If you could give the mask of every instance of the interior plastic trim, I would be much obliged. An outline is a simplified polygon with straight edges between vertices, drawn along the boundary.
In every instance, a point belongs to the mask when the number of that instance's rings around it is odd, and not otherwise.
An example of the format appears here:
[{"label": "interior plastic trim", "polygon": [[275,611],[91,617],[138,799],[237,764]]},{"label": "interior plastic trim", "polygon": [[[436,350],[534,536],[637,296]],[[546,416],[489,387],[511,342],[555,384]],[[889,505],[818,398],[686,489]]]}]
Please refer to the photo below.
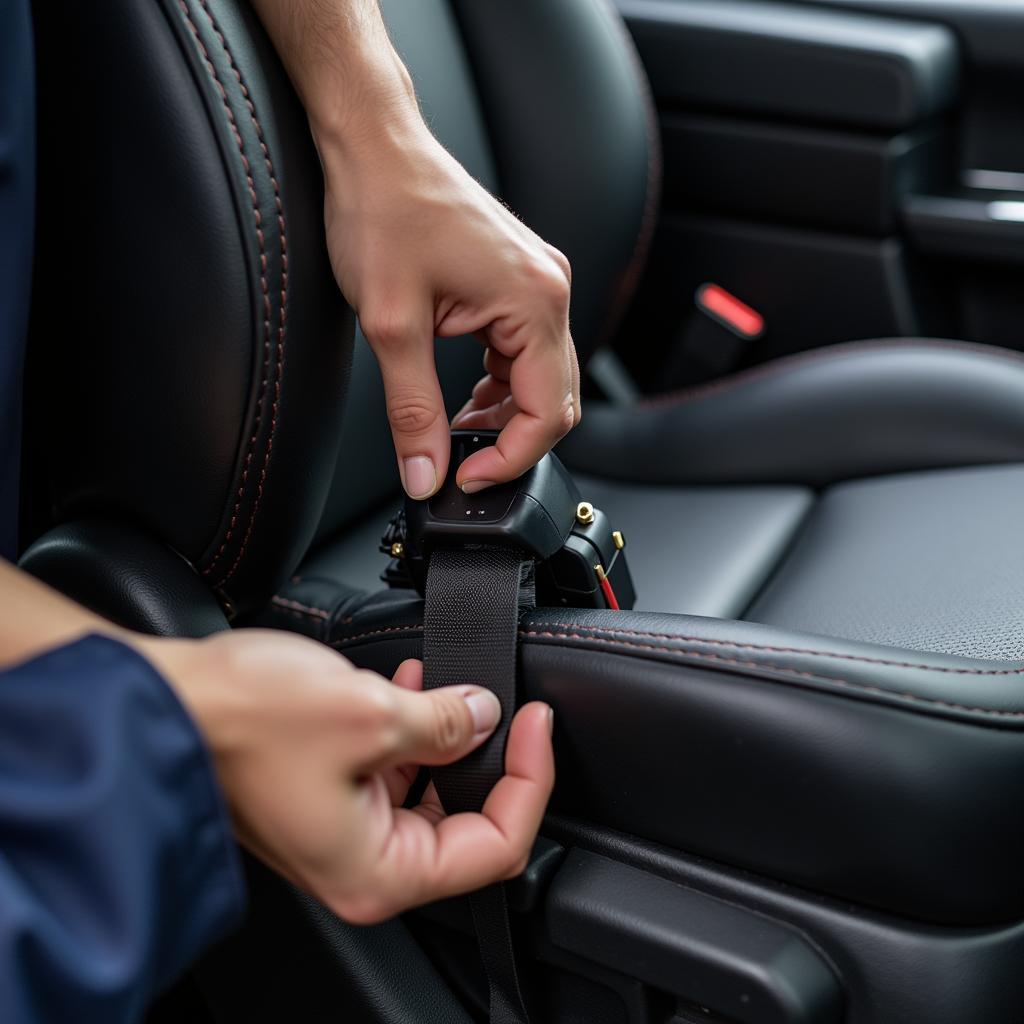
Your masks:
[{"label": "interior plastic trim", "polygon": [[893,132],[909,128],[944,111],[956,97],[959,83],[959,56],[956,35],[943,25],[753,0],[618,0],[660,102],[704,109],[729,110]]}]

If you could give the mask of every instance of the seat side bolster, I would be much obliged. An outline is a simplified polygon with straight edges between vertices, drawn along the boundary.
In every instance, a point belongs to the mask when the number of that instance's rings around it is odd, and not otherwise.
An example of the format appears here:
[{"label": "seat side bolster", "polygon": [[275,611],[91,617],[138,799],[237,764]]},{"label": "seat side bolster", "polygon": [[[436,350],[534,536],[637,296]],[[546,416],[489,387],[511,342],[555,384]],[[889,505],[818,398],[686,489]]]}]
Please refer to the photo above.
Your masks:
[{"label": "seat side bolster", "polygon": [[559,454],[572,469],[611,478],[648,483],[790,483],[821,487],[847,479],[911,470],[1020,461],[1024,450],[1024,357],[1006,350],[954,342],[896,339],[831,346],[775,361],[696,388],[659,396],[628,409],[591,403],[584,410],[583,423],[560,444]]},{"label": "seat side bolster", "polygon": [[[1024,895],[1017,882],[1024,841],[1015,808],[1024,800],[1024,665],[921,654],[789,632],[757,624],[671,615],[538,609],[525,616],[520,626],[522,698],[545,700],[554,706],[559,780],[554,807],[566,814],[811,890],[917,920],[960,926],[1005,922],[1024,912]],[[260,624],[310,632],[358,665],[389,675],[401,661],[422,653],[422,603],[402,591],[335,601],[325,580],[304,580],[277,599]],[[936,856],[936,851],[956,849],[956,856]]]}]

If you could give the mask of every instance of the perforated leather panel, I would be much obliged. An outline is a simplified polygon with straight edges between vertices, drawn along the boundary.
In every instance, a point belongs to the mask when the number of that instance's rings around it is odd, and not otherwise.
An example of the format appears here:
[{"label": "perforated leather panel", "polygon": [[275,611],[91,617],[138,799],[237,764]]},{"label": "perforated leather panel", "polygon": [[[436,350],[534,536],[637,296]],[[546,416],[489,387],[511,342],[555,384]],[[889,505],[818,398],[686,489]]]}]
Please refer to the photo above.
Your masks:
[{"label": "perforated leather panel", "polygon": [[843,484],[826,491],[781,569],[745,617],[753,621],[900,648],[1002,660],[1024,658],[1024,465],[904,474]]}]

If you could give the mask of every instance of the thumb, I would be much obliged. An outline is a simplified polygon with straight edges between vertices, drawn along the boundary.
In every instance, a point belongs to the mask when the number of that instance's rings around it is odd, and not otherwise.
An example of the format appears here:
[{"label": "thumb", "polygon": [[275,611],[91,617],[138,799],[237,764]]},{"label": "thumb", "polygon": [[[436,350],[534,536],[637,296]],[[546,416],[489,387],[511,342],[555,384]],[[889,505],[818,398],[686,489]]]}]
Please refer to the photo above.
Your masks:
[{"label": "thumb", "polygon": [[450,431],[435,364],[433,321],[429,310],[413,315],[396,313],[392,310],[385,314],[369,315],[361,319],[361,327],[379,363],[385,391],[387,410],[403,486],[407,494],[414,499],[426,499],[436,492],[447,472],[450,450]]},{"label": "thumb", "polygon": [[441,765],[455,762],[483,743],[494,730],[501,717],[501,707],[497,697],[487,689],[474,686],[454,686],[419,692],[396,689],[392,692],[397,702],[397,748],[393,755],[394,763],[414,763],[424,765]]}]

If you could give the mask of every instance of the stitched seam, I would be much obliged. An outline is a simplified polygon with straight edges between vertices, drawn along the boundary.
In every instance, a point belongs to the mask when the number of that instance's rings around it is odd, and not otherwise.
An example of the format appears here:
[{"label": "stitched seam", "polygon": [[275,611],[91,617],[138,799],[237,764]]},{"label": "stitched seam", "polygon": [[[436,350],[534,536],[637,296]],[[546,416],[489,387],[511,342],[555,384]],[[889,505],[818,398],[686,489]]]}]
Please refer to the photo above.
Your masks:
[{"label": "stitched seam", "polygon": [[[994,710],[949,702],[886,689],[845,679],[806,671],[792,667],[775,665],[771,663],[728,658],[704,652],[681,650],[664,646],[607,639],[590,635],[560,631],[519,630],[519,636],[543,639],[572,639],[608,646],[662,653],[734,667],[770,671],[803,680],[828,682],[843,688],[890,698],[899,698],[918,705],[973,713],[996,718],[1024,719],[1024,712]],[[408,626],[388,627],[358,634],[333,641],[331,645],[335,647],[381,635],[422,630],[422,624]],[[747,649],[805,654],[812,654],[817,652],[786,648],[759,647],[755,645],[730,645],[720,642],[724,646],[733,646]],[[826,656],[843,657],[872,664],[891,665],[903,667],[903,663],[841,655],[829,655],[825,652]],[[630,635],[682,639],[666,634],[620,631]],[[931,668],[909,664],[904,667]],[[936,670],[940,671],[959,672],[968,670]]]},{"label": "stitched seam", "polygon": [[822,681],[857,692],[863,692],[886,697],[902,699],[915,704],[973,713],[995,718],[1024,719],[1024,712],[1002,711],[959,704],[886,689],[852,681],[844,678],[822,675],[793,668],[766,663],[728,658],[713,654],[619,640],[612,640],[575,633],[522,630],[519,636],[526,637],[578,640],[610,647],[648,651],[695,659],[740,668],[764,670],[803,680]]},{"label": "stitched seam", "polygon": [[271,603],[275,606],[291,612],[311,617],[320,620],[327,620],[331,617],[331,613],[327,610],[303,604],[294,600],[283,598],[279,596],[275,596],[271,599]]},{"label": "stitched seam", "polygon": [[1024,668],[989,670],[934,666],[921,663],[905,662],[817,650],[741,643],[675,634],[628,630],[615,627],[600,627],[578,623],[560,623],[537,622],[532,625],[556,629],[561,627],[598,633],[654,639],[675,640],[681,642],[760,652],[802,655],[821,657],[880,666],[923,670],[930,672],[958,675],[989,676],[1005,676],[1024,675]]},{"label": "stitched seam", "polygon": [[263,498],[264,488],[273,450],[274,439],[279,415],[284,364],[288,278],[287,236],[281,192],[262,127],[247,87],[230,49],[206,1],[199,0],[215,34],[222,47],[241,90],[261,149],[272,186],[279,232],[279,252],[281,264],[276,369],[269,434],[249,522],[238,553],[228,572],[217,584],[220,588],[231,579],[241,563],[252,535]]},{"label": "stitched seam", "polygon": [[266,273],[267,259],[264,235],[262,229],[262,215],[259,209],[257,193],[249,162],[244,150],[244,144],[225,90],[207,49],[192,18],[185,0],[178,0],[184,18],[197,44],[209,73],[220,94],[229,124],[241,157],[251,199],[259,250],[261,291],[263,298],[263,361],[252,432],[248,442],[235,502],[224,537],[211,561],[202,571],[203,576],[209,575],[220,559],[235,532],[262,419],[262,413],[269,377],[271,338],[271,311]]},{"label": "stitched seam", "polygon": [[837,358],[845,354],[866,351],[903,349],[925,347],[940,350],[956,351],[1002,359],[1010,363],[1024,364],[1024,357],[996,350],[989,346],[938,340],[911,340],[897,339],[888,341],[853,342],[831,346],[779,359],[697,387],[687,388],[644,399],[637,405],[642,409],[657,409],[697,400],[733,390],[743,385],[777,377],[800,367]]},{"label": "stitched seam", "polygon": [[[279,414],[284,364],[288,278],[287,239],[284,212],[280,189],[262,127],[246,84],[223,34],[206,1],[198,0],[237,80],[257,136],[273,191],[279,232],[280,278],[279,313],[277,337],[275,376],[270,428],[251,513],[238,553],[227,573],[218,581],[217,586],[222,587],[233,577],[244,556],[253,532],[262,501],[266,479],[271,459]],[[257,229],[261,250],[261,286],[263,290],[267,341],[269,346],[271,306],[266,276],[267,265],[264,238],[261,222],[258,218]],[[226,545],[226,541],[206,571],[211,572]],[[258,431],[258,420],[253,439]]]},{"label": "stitched seam", "polygon": [[382,628],[337,639],[331,642],[331,646],[340,646],[344,644],[376,636],[401,632],[413,632],[420,631],[424,628],[422,624],[407,626],[401,626]]}]

